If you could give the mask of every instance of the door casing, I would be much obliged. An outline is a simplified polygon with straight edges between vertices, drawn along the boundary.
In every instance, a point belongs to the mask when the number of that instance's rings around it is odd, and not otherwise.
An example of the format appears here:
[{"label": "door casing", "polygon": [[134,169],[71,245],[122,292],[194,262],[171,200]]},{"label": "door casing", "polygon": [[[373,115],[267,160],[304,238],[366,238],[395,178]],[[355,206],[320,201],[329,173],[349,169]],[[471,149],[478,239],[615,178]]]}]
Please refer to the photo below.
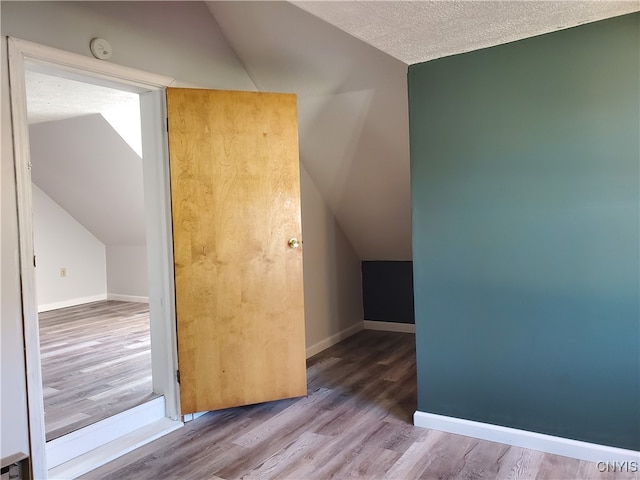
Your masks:
[{"label": "door casing", "polygon": [[152,346],[153,388],[166,397],[166,417],[176,419],[180,418],[179,389],[175,375],[177,363],[175,306],[168,156],[165,129],[165,88],[175,82],[171,78],[109,63],[15,38],[9,37],[9,72],[18,219],[19,249],[25,352],[27,397],[31,467],[34,478],[47,478],[45,429],[35,276],[32,213],[32,200],[25,78],[26,69],[134,92],[140,94],[145,200],[147,207],[147,241],[149,272],[149,286]]}]

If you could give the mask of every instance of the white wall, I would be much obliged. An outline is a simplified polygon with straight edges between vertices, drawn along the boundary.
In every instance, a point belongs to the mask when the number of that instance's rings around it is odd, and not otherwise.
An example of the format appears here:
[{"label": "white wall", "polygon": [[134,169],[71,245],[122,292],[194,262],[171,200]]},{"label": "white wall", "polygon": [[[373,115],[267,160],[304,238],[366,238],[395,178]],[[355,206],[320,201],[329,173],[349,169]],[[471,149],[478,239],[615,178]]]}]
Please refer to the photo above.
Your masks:
[{"label": "white wall", "polygon": [[[106,247],[106,288],[101,293],[104,298],[143,301],[148,297],[146,234],[142,160],[104,118],[99,113],[72,118],[35,124],[30,126],[30,152],[32,163],[32,180],[54,201]],[[68,284],[59,280],[59,267],[51,272],[57,275],[57,283],[64,285]],[[49,275],[49,283],[54,279]]]},{"label": "white wall", "polygon": [[102,242],[106,245],[127,245],[144,244],[146,239],[142,160],[100,114],[94,114],[30,125],[29,132],[32,181]]},{"label": "white wall", "polygon": [[140,300],[148,296],[148,286],[147,255],[146,246],[142,245],[127,246],[115,245],[111,245],[106,247],[107,275],[107,289],[109,298],[123,300],[134,300],[134,298],[124,298],[127,297],[143,297],[135,299]]},{"label": "white wall", "polygon": [[[196,2],[4,2],[0,4],[2,25],[2,94],[1,222],[2,230],[1,338],[2,354],[1,377],[2,407],[1,412],[2,440],[0,453],[2,457],[18,451],[28,452],[27,424],[18,251],[18,242],[13,159],[6,60],[6,34],[90,57],[89,41],[98,35],[111,41],[114,51],[111,62],[177,78],[177,84],[224,89],[255,90],[255,86],[230,48],[204,4]],[[304,172],[302,185],[305,275],[305,295],[307,319],[307,341],[313,343],[324,336],[337,334],[347,326],[361,323],[360,264],[336,224],[324,201]]]},{"label": "white wall", "polygon": [[304,267],[306,334],[307,355],[314,354],[358,329],[363,325],[361,262],[321,195],[306,169],[301,164],[301,191]]},{"label": "white wall", "polygon": [[[38,304],[38,311],[45,311],[88,302],[106,299],[107,289],[106,251],[104,244],[56,203],[50,197],[34,184],[32,184],[33,198],[33,221],[36,261],[36,284]],[[60,268],[66,268],[66,277],[61,277]]]},{"label": "white wall", "polygon": [[112,45],[113,53],[108,62],[176,78],[178,85],[189,85],[207,88],[222,88],[244,90],[255,90],[255,86],[225,39],[204,3],[196,2],[167,1],[155,2],[151,1],[97,2],[90,1],[56,2],[45,1],[11,2],[2,1],[2,36],[8,35],[91,57],[89,46],[91,39],[98,36],[107,39]]}]

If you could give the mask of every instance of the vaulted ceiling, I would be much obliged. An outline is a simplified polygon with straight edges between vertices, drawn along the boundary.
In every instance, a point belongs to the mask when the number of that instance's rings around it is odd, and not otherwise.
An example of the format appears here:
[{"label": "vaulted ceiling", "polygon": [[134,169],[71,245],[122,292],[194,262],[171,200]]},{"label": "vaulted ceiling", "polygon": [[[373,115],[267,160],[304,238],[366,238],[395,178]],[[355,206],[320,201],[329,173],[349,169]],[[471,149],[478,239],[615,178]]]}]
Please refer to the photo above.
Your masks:
[{"label": "vaulted ceiling", "polygon": [[638,10],[639,2],[559,1],[311,1],[277,2],[226,2],[208,1],[208,5],[227,39],[259,90],[296,92],[299,97],[300,143],[301,159],[355,249],[363,260],[411,260],[411,219],[407,80],[407,65],[508,42]]},{"label": "vaulted ceiling", "polygon": [[487,47],[589,22],[640,10],[639,1],[411,1],[393,2],[381,1],[205,2],[224,36],[259,90],[298,93],[301,160],[356,251],[363,260],[411,260],[411,219],[408,114],[406,76],[409,64]]},{"label": "vaulted ceiling", "polygon": [[146,241],[142,160],[100,113],[60,120],[30,125],[30,147],[33,182],[68,213],[107,246],[123,245],[127,246],[144,245]]}]

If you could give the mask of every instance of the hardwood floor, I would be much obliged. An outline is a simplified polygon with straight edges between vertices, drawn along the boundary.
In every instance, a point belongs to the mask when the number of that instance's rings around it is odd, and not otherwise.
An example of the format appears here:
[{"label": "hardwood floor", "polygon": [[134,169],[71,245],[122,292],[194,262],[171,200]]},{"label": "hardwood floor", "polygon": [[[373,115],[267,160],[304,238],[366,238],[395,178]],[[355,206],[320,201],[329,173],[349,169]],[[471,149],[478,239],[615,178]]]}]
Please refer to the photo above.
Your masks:
[{"label": "hardwood floor", "polygon": [[410,422],[416,403],[414,335],[410,334],[364,331],[311,358],[308,362],[308,397],[211,412],[189,423],[185,427],[134,451],[83,476],[88,479],[250,479],[254,478],[307,479],[343,478],[378,479],[450,478],[471,479],[622,479],[639,478],[633,474],[600,473],[595,464],[539,452],[416,427]]},{"label": "hardwood floor", "polygon": [[158,396],[152,393],[149,321],[148,304],[113,301],[103,301],[39,313],[41,354],[44,396],[46,441],[48,441],[138,405]]}]

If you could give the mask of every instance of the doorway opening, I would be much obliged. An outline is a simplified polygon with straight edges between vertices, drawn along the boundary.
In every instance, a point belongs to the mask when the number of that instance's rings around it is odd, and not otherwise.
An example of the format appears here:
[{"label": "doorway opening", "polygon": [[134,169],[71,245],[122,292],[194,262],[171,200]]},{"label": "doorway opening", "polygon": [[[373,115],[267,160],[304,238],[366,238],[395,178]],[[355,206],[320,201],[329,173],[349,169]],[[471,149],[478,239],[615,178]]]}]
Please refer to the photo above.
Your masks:
[{"label": "doorway opening", "polygon": [[140,101],[138,94],[28,70],[25,72],[31,167],[36,274],[46,440],[50,441],[161,396],[152,389],[145,216],[143,182]]},{"label": "doorway opening", "polygon": [[[96,60],[9,37],[9,69],[16,175],[24,329],[27,370],[27,394],[32,472],[36,478],[56,477],[73,478],[100,465],[109,459],[143,444],[180,426],[178,387],[175,374],[177,366],[171,222],[165,127],[164,88],[172,83],[172,79]],[[150,351],[152,390],[159,398],[48,442],[46,438],[44,397],[53,392],[43,389],[43,372],[41,368],[48,353],[41,352],[38,310],[75,307],[64,303],[66,299],[39,298],[34,240],[36,197],[45,191],[38,188],[32,155],[28,120],[26,76],[33,73],[50,75],[61,81],[73,80],[89,85],[105,87],[135,95],[139,104],[142,161],[140,166],[143,187],[143,211],[142,230],[146,239],[146,269],[150,339],[134,339],[129,350],[145,345]],[[145,294],[113,290],[114,296],[109,300],[107,287],[103,298],[91,298],[92,294],[75,292],[76,304],[93,300],[110,304],[123,308],[134,302],[140,309]],[[79,169],[86,169],[90,174],[83,177],[99,195],[104,173],[84,160],[67,169],[66,176],[80,176]],[[119,249],[110,259],[116,263],[133,263],[131,247],[109,240],[102,245],[106,264],[101,267],[106,271],[109,259],[108,246],[112,244]],[[72,280],[87,264],[81,262],[71,265],[57,261],[52,268],[57,280]],[[85,115],[79,121],[84,125],[105,121],[102,115]],[[92,396],[106,396],[106,390],[128,390],[131,385],[114,384],[112,388],[94,392]],[[96,340],[86,340],[82,347],[101,353]],[[63,353],[70,360],[79,347],[76,343]],[[120,286],[134,276],[121,270]],[[60,203],[65,203],[66,188],[56,193]],[[83,139],[83,128],[70,129]],[[94,310],[98,304],[90,303],[81,308]],[[141,225],[130,226],[124,230],[131,233]],[[133,307],[133,316],[146,315]],[[55,210],[56,201],[44,203]],[[44,158],[50,158],[54,151],[45,151]],[[54,169],[47,173],[53,176],[61,172]],[[66,241],[80,251],[77,243]],[[91,183],[91,173],[99,181]],[[53,287],[61,285],[51,279]],[[44,216],[50,220],[50,209]],[[59,178],[57,183],[64,185],[64,180]],[[151,403],[153,408],[141,409]]]}]

